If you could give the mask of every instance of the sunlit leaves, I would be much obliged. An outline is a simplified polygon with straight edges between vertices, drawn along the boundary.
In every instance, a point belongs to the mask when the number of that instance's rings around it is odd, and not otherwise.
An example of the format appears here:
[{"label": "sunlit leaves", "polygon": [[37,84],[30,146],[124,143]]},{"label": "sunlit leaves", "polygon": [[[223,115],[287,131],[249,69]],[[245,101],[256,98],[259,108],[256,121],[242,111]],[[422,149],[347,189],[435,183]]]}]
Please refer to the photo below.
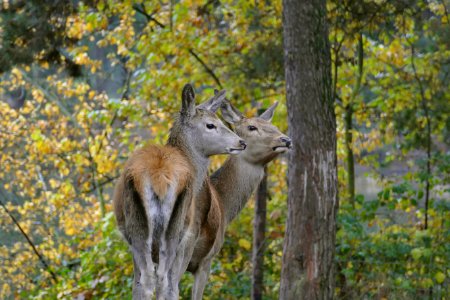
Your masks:
[{"label": "sunlit leaves", "polygon": [[[0,298],[11,297],[22,298],[32,290],[40,298],[125,298],[131,295],[132,263],[129,251],[116,232],[110,205],[113,182],[127,157],[135,149],[146,142],[164,143],[180,105],[180,90],[187,81],[195,85],[198,102],[210,97],[220,81],[230,100],[249,116],[255,115],[259,108],[267,107],[276,100],[280,101],[274,123],[286,133],[286,108],[284,104],[284,73],[282,63],[281,2],[245,1],[109,1],[83,2],[64,19],[66,37],[74,42],[61,47],[60,60],[82,66],[83,77],[68,77],[66,70],[44,59],[44,51],[35,55],[33,64],[13,68],[0,82],[1,94],[24,87],[27,92],[26,101],[20,109],[12,109],[6,102],[0,101],[0,185],[8,200],[7,206],[36,244],[38,249],[61,280],[55,285],[5,212],[0,207],[0,227],[9,234],[16,234],[7,246],[0,247],[0,273],[4,274],[4,284],[0,285]],[[450,227],[448,201],[442,201],[448,191],[449,156],[440,150],[448,139],[448,40],[448,17],[441,1],[417,1],[406,8],[398,1],[328,1],[333,62],[337,62],[336,96],[337,100],[340,207],[337,254],[338,265],[349,289],[374,297],[380,286],[409,293],[448,283],[448,233],[441,229]],[[229,228],[223,251],[215,261],[207,294],[213,300],[224,296],[248,297],[250,285],[251,228],[253,203],[249,205]],[[267,298],[277,299],[286,211],[287,165],[283,158],[270,165],[267,239],[265,281]],[[364,167],[382,191],[372,199],[356,196],[354,209],[347,204],[344,162],[346,153],[343,143],[345,132],[343,117],[348,105],[353,109],[352,149],[357,162]],[[428,121],[424,107],[429,109],[433,146],[431,174],[425,171],[426,161],[422,154]],[[427,181],[431,186],[431,201],[428,210],[428,229],[424,230],[424,192]],[[360,84],[358,84],[358,40],[361,33],[364,63]],[[403,162],[406,169],[404,176],[385,172],[399,161]],[[217,169],[226,157],[212,158],[211,170]],[[181,293],[187,297],[191,282],[184,279]],[[18,39],[15,46],[23,47],[27,41]]]}]

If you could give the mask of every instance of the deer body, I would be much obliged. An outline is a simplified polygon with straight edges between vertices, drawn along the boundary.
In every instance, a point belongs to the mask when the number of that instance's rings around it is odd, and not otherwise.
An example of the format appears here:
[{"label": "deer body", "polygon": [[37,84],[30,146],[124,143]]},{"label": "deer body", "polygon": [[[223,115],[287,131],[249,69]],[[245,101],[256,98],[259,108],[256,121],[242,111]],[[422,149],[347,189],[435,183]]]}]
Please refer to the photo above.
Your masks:
[{"label": "deer body", "polygon": [[[193,192],[190,187],[193,178],[191,174],[192,164],[180,150],[170,146],[162,146],[148,145],[135,153],[129,160],[121,177],[116,187],[114,206],[117,222],[120,230],[131,247],[133,256],[135,278],[133,293],[133,298],[140,299],[151,297],[157,283],[156,263],[160,263],[158,270],[166,268],[164,257],[168,254],[167,241],[162,234],[168,231],[170,217],[177,199],[183,202],[189,201]],[[176,224],[171,224],[171,229],[176,231]]]},{"label": "deer body", "polygon": [[155,290],[158,299],[177,298],[178,293],[177,288],[169,285],[168,274],[177,254],[181,250],[179,242],[190,229],[185,226],[186,214],[196,212],[188,210],[199,191],[207,175],[208,157],[215,154],[239,152],[245,148],[245,143],[225,126],[213,113],[224,99],[224,91],[203,104],[195,107],[195,96],[191,86],[186,84],[182,94],[182,107],[179,118],[175,122],[166,146],[149,145],[135,152],[130,158],[125,166],[125,170],[116,185],[113,201],[118,227],[129,244],[133,254],[134,272],[133,299],[152,299]]},{"label": "deer body", "polygon": [[[192,290],[192,299],[202,299],[203,291],[206,285],[209,275],[212,261],[220,251],[223,245],[227,226],[240,212],[245,206],[253,192],[261,181],[264,175],[264,166],[250,165],[238,157],[233,157],[233,159],[228,159],[221,168],[212,175],[209,185],[205,187],[198,199],[203,203],[210,202],[210,210],[207,216],[206,221],[202,226],[200,235],[196,242],[194,250],[186,271],[193,273],[195,278]],[[207,196],[212,193],[217,193],[217,198],[211,198]]]},{"label": "deer body", "polygon": [[229,123],[235,123],[236,133],[247,141],[248,147],[244,152],[237,156],[230,156],[221,168],[216,171],[209,179],[205,181],[195,201],[197,217],[202,220],[191,249],[190,258],[184,261],[184,268],[178,276],[178,281],[182,274],[186,270],[194,274],[194,283],[192,291],[192,299],[201,299],[210,271],[212,260],[219,252],[223,244],[227,226],[241,211],[264,176],[264,166],[290,147],[291,140],[270,123],[276,104],[270,108],[258,118],[245,118],[226,101],[221,113]]}]

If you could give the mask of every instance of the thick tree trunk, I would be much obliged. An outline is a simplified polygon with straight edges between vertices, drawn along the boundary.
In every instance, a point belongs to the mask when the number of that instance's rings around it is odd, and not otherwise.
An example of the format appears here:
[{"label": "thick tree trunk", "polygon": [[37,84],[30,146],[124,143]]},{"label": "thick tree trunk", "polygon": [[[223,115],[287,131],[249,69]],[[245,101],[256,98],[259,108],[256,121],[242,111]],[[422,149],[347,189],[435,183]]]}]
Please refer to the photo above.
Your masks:
[{"label": "thick tree trunk", "polygon": [[252,300],[262,300],[263,290],[264,256],[265,246],[266,217],[268,192],[267,191],[267,168],[265,171],[263,179],[259,185],[255,197],[255,214],[253,228],[253,244],[252,261],[253,265],[252,280]]},{"label": "thick tree trunk", "polygon": [[334,109],[331,90],[330,53],[326,20],[326,0],[283,0],[284,51],[289,131],[293,141],[293,149],[290,154],[289,169],[288,217],[284,245],[280,295],[280,299],[286,300],[295,299],[332,299],[334,294],[334,258],[336,224],[335,220],[338,204],[336,150],[336,129]]}]

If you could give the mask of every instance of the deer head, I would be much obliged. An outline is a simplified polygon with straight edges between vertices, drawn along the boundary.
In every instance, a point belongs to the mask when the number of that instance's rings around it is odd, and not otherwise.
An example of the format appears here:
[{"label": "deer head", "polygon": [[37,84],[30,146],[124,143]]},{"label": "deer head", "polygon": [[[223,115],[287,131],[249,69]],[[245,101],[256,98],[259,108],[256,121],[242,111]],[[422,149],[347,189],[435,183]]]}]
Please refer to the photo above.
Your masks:
[{"label": "deer head", "polygon": [[270,107],[258,117],[247,118],[231,104],[228,100],[224,100],[221,107],[222,115],[225,120],[229,123],[234,124],[235,131],[239,136],[245,140],[248,145],[247,150],[242,153],[241,157],[250,163],[263,165],[271,161],[278,155],[287,151],[291,148],[291,139],[282,133],[278,128],[271,124],[274,111],[278,104],[277,102]]},{"label": "deer head", "polygon": [[193,87],[188,83],[184,88],[182,94],[182,106],[179,119],[172,128],[171,137],[178,132],[182,131],[185,138],[185,142],[198,153],[206,157],[218,154],[238,154],[246,148],[246,144],[243,139],[238,136],[232,131],[217,117],[215,113],[221,105],[225,98],[225,90],[216,93],[213,97],[197,106],[195,104],[195,93]]}]

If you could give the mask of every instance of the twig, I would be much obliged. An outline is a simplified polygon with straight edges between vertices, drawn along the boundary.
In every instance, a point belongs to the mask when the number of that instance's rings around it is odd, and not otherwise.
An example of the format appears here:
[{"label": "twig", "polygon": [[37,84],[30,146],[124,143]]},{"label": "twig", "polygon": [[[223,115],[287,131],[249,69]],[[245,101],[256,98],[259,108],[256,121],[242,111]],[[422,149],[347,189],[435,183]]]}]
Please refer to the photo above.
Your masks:
[{"label": "twig", "polygon": [[162,23],[151,15],[147,13],[146,9],[145,8],[144,4],[141,4],[141,6],[133,5],[133,9],[139,13],[146,17],[147,21],[152,21],[156,23],[160,28],[164,28],[166,27],[165,24]]},{"label": "twig", "polygon": [[[0,200],[0,204],[4,209],[6,213],[7,213],[14,223],[18,228],[22,234],[26,239],[28,243],[31,247],[33,251],[39,259],[44,266],[45,268],[50,274],[52,278],[55,282],[56,283],[58,282],[57,278],[55,274],[51,269],[47,263],[44,258],[38,251],[34,244],[31,240],[30,238],[25,232],[16,219],[7,208],[5,204],[4,204],[2,200]],[[5,197],[3,193],[4,192],[1,192],[3,196],[4,197]]]},{"label": "twig", "polygon": [[215,74],[211,68],[209,68],[207,64],[196,54],[192,48],[191,48],[187,50],[189,51],[189,53],[203,66],[206,71],[206,72],[210,74],[221,89],[223,89],[223,87],[219,79]]},{"label": "twig", "polygon": [[115,175],[117,176],[110,177],[103,181],[104,182],[99,182],[96,187],[93,188],[85,191],[83,191],[80,193],[87,194],[88,194],[94,191],[95,191],[95,189],[103,186],[113,181],[119,177],[121,175]]},{"label": "twig", "polygon": [[[221,89],[223,89],[223,87],[219,79],[216,75],[211,68],[209,68],[207,64],[196,54],[192,48],[188,49],[189,53],[202,65],[206,71],[206,72],[212,76],[214,80]],[[156,23],[160,28],[164,28],[167,26],[166,25],[162,23],[151,15],[147,13],[145,7],[142,3],[140,7],[136,5],[133,5],[133,9],[144,16],[145,16],[148,21],[152,21]],[[171,27],[173,26],[171,22]]]}]

